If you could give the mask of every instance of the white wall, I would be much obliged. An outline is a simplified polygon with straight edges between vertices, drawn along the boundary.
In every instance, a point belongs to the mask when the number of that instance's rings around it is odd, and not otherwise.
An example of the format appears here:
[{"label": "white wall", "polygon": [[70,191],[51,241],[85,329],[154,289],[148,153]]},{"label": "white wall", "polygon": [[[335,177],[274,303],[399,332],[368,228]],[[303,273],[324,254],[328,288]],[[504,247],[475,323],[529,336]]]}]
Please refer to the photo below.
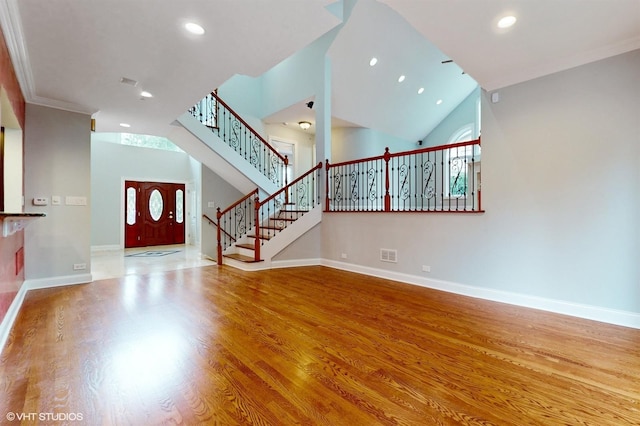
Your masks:
[{"label": "white wall", "polygon": [[387,146],[392,153],[418,149],[417,143],[398,138],[372,129],[364,128],[356,128],[346,127],[344,128],[333,128],[331,136],[332,141],[331,150],[331,163],[335,163],[370,157],[383,155]]},{"label": "white wall", "polygon": [[[209,168],[203,165],[201,174],[202,176],[202,213],[217,222],[217,208],[223,210],[245,195],[236,189]],[[212,225],[205,219],[201,219],[202,226],[201,241],[201,252],[206,255],[215,259],[217,256],[217,240],[216,227]],[[208,206],[212,203],[212,207]]]},{"label": "white wall", "polygon": [[315,140],[315,135],[301,130],[297,130],[278,124],[269,124],[265,126],[265,133],[268,135],[266,139],[270,142],[274,139],[294,144],[294,156],[293,161],[295,173],[293,174],[297,177],[311,169],[316,164],[313,164],[313,152]]},{"label": "white wall", "polygon": [[[93,201],[91,205],[91,245],[95,247],[114,246],[124,247],[124,180],[187,183],[187,193],[198,190],[195,182],[200,178],[194,174],[189,155],[185,153],[117,144],[99,140],[109,135],[94,134],[91,143],[91,192]],[[191,217],[190,205],[187,200],[187,217]],[[190,228],[187,232],[199,232]]]},{"label": "white wall", "polygon": [[478,87],[462,102],[441,122],[428,135],[423,138],[423,147],[436,146],[449,143],[449,139],[457,130],[466,125],[471,123],[474,127],[474,133],[473,138],[475,139],[479,133],[478,111],[477,110],[482,90]]},{"label": "white wall", "polygon": [[272,261],[275,262],[277,267],[277,262],[282,262],[286,264],[287,261],[292,260],[301,264],[316,264],[321,257],[322,253],[321,246],[321,241],[322,235],[321,228],[322,224],[318,224],[311,229],[275,256],[273,257]]},{"label": "white wall", "polygon": [[22,129],[5,128],[4,149],[4,211],[9,212],[22,212],[23,208],[23,156]]},{"label": "white wall", "polygon": [[[502,89],[499,103],[492,104],[483,96],[482,136],[483,140],[482,191],[484,214],[475,215],[435,214],[324,214],[322,226],[323,259],[465,285],[482,290],[499,291],[565,302],[565,307],[577,304],[640,314],[640,171],[640,50],[623,55]],[[383,263],[378,260],[379,248],[398,248],[398,264]],[[422,265],[431,266],[431,273],[422,273]],[[341,259],[341,253],[347,253],[347,259]]]},{"label": "white wall", "polygon": [[[32,223],[25,229],[25,280],[47,279],[87,274],[90,263],[91,198],[90,179],[90,158],[91,154],[90,133],[90,116],[35,105],[26,104],[25,153],[25,212],[45,212],[47,216]],[[65,204],[65,196],[87,197],[87,206],[73,206]],[[49,206],[32,206],[31,200],[35,197],[49,197]],[[62,196],[62,205],[51,205],[51,195]],[[73,264],[87,264],[87,270],[73,270]]]}]

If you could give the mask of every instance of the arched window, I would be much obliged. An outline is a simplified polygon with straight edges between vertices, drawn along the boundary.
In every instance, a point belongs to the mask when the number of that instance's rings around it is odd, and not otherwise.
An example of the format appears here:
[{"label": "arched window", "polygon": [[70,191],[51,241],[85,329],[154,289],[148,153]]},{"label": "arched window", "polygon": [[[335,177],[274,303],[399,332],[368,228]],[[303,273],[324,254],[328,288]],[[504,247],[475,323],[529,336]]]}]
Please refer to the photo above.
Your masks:
[{"label": "arched window", "polygon": [[[468,181],[468,165],[471,163],[474,156],[474,146],[470,145],[461,147],[452,147],[446,151],[445,160],[447,166],[445,167],[446,174],[447,190],[446,192],[447,196],[456,198],[465,197],[467,193]],[[468,123],[457,130],[452,134],[448,141],[449,145],[473,140],[475,127],[473,123]]]}]

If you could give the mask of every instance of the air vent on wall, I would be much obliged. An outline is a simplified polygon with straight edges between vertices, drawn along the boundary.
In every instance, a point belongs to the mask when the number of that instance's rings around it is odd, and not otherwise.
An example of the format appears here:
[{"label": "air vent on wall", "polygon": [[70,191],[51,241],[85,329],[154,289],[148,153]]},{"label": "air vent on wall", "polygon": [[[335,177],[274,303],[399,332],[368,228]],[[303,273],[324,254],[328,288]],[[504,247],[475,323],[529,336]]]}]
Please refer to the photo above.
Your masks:
[{"label": "air vent on wall", "polygon": [[380,260],[384,262],[398,263],[397,262],[397,250],[393,249],[382,249],[381,247],[380,252]]}]

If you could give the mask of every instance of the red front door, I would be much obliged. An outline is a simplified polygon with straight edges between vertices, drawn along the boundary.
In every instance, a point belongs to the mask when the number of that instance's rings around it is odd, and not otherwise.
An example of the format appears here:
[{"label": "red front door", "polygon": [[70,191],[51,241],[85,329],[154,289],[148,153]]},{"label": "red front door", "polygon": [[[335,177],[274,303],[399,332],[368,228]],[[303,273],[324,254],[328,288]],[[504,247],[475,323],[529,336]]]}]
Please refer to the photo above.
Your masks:
[{"label": "red front door", "polygon": [[125,181],[125,248],[160,245],[183,244],[185,240],[185,184],[148,182]]}]

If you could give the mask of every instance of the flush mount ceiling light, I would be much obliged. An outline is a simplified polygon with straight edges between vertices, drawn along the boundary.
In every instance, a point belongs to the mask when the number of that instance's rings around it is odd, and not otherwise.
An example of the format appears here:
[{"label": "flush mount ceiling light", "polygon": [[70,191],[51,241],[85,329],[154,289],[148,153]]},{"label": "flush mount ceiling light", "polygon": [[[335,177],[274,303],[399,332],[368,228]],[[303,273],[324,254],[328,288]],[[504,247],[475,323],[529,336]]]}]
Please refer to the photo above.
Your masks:
[{"label": "flush mount ceiling light", "polygon": [[419,88],[417,93],[420,94],[422,94],[424,92],[424,88],[422,87],[420,88]]},{"label": "flush mount ceiling light", "polygon": [[369,63],[369,65],[373,67],[377,63],[378,59],[376,57],[372,57]]},{"label": "flush mount ceiling light", "polygon": [[298,124],[302,130],[307,130],[311,127],[311,123],[307,121],[300,121]]},{"label": "flush mount ceiling light", "polygon": [[405,75],[400,75],[399,79],[398,77],[398,82],[400,83],[404,81],[405,79]]},{"label": "flush mount ceiling light", "polygon": [[206,32],[205,31],[203,27],[197,24],[192,22],[189,22],[185,24],[185,29],[191,33],[197,35],[202,35]]},{"label": "flush mount ceiling light", "polygon": [[436,101],[436,105],[440,105],[444,102],[442,101],[444,100],[440,99]]},{"label": "flush mount ceiling light", "polygon": [[126,123],[120,123],[119,125],[124,128],[130,128],[131,126],[130,124]]},{"label": "flush mount ceiling light", "polygon": [[498,28],[503,29],[504,29],[508,28],[512,26],[516,23],[517,19],[516,17],[512,15],[502,17],[497,24]]},{"label": "flush mount ceiling light", "polygon": [[139,94],[144,98],[152,98],[153,96],[150,92],[146,91],[143,91]]}]

